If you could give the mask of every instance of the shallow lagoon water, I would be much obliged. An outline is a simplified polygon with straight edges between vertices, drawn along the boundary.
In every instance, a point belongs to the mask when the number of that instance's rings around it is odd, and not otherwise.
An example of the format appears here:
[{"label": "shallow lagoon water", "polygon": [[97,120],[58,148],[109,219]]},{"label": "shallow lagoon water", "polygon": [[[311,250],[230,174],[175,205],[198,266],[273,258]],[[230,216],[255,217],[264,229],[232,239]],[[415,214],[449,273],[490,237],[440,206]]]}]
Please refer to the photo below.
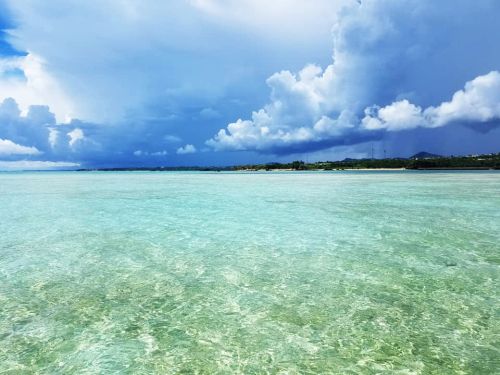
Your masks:
[{"label": "shallow lagoon water", "polygon": [[441,173],[395,172],[267,173],[105,173],[0,173],[0,374],[342,374],[491,374],[500,372],[500,174],[495,172]]}]

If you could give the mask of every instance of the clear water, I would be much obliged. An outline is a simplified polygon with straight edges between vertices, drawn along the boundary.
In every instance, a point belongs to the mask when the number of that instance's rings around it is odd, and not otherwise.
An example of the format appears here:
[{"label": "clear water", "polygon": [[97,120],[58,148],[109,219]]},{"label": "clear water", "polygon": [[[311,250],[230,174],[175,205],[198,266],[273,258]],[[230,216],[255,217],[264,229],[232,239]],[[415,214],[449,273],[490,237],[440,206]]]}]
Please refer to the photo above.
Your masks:
[{"label": "clear water", "polygon": [[438,374],[500,374],[500,174],[492,172],[465,173],[359,172],[309,173],[2,173],[0,179],[0,374]]}]

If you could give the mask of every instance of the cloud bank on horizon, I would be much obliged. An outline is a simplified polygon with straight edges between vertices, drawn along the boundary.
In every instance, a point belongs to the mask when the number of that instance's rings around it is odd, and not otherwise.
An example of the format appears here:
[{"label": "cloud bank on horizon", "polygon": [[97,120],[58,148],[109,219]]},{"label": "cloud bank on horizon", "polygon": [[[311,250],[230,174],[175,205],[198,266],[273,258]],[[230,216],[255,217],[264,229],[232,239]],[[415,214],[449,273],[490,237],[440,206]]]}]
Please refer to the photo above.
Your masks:
[{"label": "cloud bank on horizon", "polygon": [[362,155],[368,141],[394,154],[422,149],[439,153],[488,152],[500,150],[500,53],[495,35],[500,35],[500,3],[494,0],[456,1],[407,0],[317,1],[279,0],[270,5],[263,1],[203,0],[176,0],[168,3],[110,0],[84,2],[17,0],[0,1],[0,136],[0,168],[35,165],[39,167],[206,164],[231,164],[268,159],[270,155],[286,159],[302,154],[323,156]]},{"label": "cloud bank on horizon", "polygon": [[[273,89],[272,103],[252,115],[252,120],[239,120],[228,125],[227,129],[221,129],[217,135],[206,143],[218,150],[224,149],[237,150],[253,150],[290,153],[296,147],[312,147],[317,143],[321,149],[327,145],[345,144],[349,142],[356,143],[370,138],[370,131],[374,138],[381,135],[374,131],[398,131],[412,129],[419,127],[434,128],[456,123],[485,124],[486,131],[493,121],[500,121],[500,72],[494,71],[466,83],[465,88],[454,93],[450,101],[444,102],[436,107],[429,107],[424,110],[406,99],[396,101],[382,108],[376,105],[366,108],[362,120],[358,119],[355,112],[345,109],[335,118],[330,117],[328,109],[323,108],[332,104],[331,98],[321,92],[325,82],[320,81],[328,80],[318,67],[310,66],[300,72],[298,78],[293,76],[288,72],[283,72],[272,77],[267,81]],[[276,95],[275,81],[279,81],[278,86],[285,87],[285,95]],[[312,75],[317,81],[306,78],[309,70],[319,72]],[[300,98],[291,98],[295,93]]]},{"label": "cloud bank on horizon", "polygon": [[[218,150],[252,150],[287,153],[302,149],[356,143],[381,136],[380,131],[398,131],[421,127],[433,128],[455,123],[484,123],[491,127],[491,121],[500,121],[500,73],[495,70],[467,82],[464,89],[455,92],[450,100],[424,110],[408,100],[413,99],[426,103],[425,97],[440,99],[447,93],[442,89],[450,86],[450,79],[455,79],[469,58],[468,54],[478,48],[476,44],[486,44],[494,21],[485,14],[472,20],[476,13],[489,11],[500,16],[500,4],[489,1],[469,2],[391,1],[363,1],[360,6],[344,9],[333,31],[334,40],[333,63],[324,69],[316,65],[308,65],[297,74],[285,71],[274,74],[266,81],[271,90],[271,102],[259,110],[252,113],[251,119],[237,121],[220,130],[207,144]],[[491,61],[500,62],[498,54],[488,61],[491,51],[486,50],[475,58],[479,60],[476,66],[491,66]],[[381,108],[377,103],[395,100]],[[463,28],[456,20],[464,20]]]}]

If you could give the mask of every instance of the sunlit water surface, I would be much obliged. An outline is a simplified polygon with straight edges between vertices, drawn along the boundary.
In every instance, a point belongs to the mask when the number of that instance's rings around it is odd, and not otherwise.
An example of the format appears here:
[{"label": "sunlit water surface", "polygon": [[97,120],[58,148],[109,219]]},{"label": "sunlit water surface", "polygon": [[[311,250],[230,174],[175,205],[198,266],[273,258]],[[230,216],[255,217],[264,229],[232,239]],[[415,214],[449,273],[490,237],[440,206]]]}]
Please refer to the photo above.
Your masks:
[{"label": "sunlit water surface", "polygon": [[462,173],[368,172],[296,173],[0,173],[0,374],[371,374],[498,374],[500,370],[500,173],[490,172]]}]

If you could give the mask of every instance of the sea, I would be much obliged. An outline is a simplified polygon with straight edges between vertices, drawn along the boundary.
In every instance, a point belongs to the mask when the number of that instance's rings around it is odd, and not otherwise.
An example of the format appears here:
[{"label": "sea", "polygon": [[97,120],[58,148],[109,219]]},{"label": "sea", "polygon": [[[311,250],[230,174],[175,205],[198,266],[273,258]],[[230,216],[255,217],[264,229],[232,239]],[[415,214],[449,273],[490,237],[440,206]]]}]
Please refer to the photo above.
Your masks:
[{"label": "sea", "polygon": [[492,171],[445,172],[391,171],[327,171],[311,172],[0,172],[0,374],[500,374],[500,173]]}]

